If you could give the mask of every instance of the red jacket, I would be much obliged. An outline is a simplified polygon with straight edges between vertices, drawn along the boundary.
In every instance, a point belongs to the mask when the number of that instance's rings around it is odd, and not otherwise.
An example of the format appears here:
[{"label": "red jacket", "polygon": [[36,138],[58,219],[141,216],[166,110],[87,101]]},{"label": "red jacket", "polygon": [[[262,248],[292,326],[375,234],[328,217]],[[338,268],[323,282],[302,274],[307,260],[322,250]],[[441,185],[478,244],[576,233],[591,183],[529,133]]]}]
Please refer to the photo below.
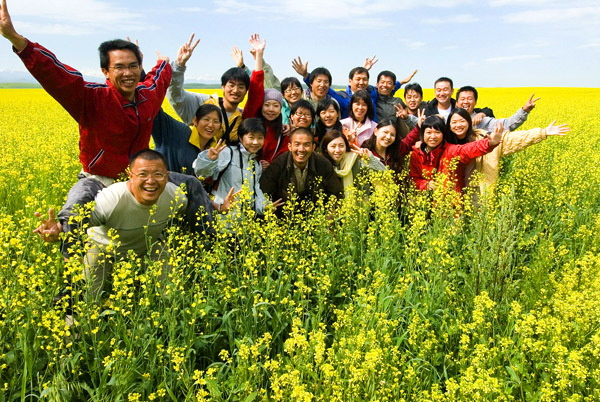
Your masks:
[{"label": "red jacket", "polygon": [[[277,125],[273,122],[262,119],[266,129],[266,134],[262,152],[261,160],[265,160],[270,163],[278,156],[288,151],[289,135],[283,135],[279,136],[277,132]],[[253,71],[250,80],[250,87],[248,93],[248,98],[243,111],[243,119],[261,116],[261,111],[264,99],[264,70]]]},{"label": "red jacket", "polygon": [[[410,161],[410,176],[414,181],[418,190],[425,190],[429,181],[433,180],[432,173],[435,168],[440,172],[447,174],[454,183],[455,190],[460,193],[464,185],[464,171],[466,166],[477,158],[490,152],[496,147],[489,144],[488,139],[486,138],[481,140],[462,145],[450,144],[444,141],[441,145],[429,152],[422,150],[426,147],[425,143],[421,144],[421,148],[414,148]],[[450,173],[449,168],[450,162],[455,158],[458,158],[458,163],[455,170]]]},{"label": "red jacket", "polygon": [[78,122],[80,131],[80,159],[84,171],[96,175],[114,178],[126,170],[130,156],[138,151],[148,147],[154,119],[159,111],[171,79],[171,66],[165,61],[160,61],[136,88],[135,101],[131,102],[116,90],[108,80],[103,84],[85,82],[80,72],[58,61],[55,55],[40,45],[28,41],[27,47],[18,54],[29,71],[50,95],[63,106],[72,117]]}]

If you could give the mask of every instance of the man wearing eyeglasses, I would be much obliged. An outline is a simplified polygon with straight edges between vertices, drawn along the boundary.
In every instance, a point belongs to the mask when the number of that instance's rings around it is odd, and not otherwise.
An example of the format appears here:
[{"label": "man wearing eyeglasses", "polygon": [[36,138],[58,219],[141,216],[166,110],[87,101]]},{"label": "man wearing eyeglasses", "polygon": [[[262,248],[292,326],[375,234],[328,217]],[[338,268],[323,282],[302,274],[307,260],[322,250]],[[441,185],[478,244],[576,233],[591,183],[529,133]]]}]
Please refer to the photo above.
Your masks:
[{"label": "man wearing eyeglasses", "polygon": [[0,8],[0,34],[11,42],[14,50],[34,77],[54,99],[58,101],[77,122],[80,130],[80,158],[83,176],[97,178],[106,185],[111,183],[118,175],[126,170],[130,155],[140,150],[148,147],[153,120],[160,108],[171,78],[171,69],[167,59],[159,55],[157,64],[147,76],[144,82],[139,83],[142,60],[138,46],[125,40],[115,40],[102,43],[99,48],[101,67],[106,79],[104,84],[86,82],[80,72],[60,62],[53,53],[36,43],[31,42],[16,32],[7,9],[6,0],[2,0]]},{"label": "man wearing eyeglasses", "polygon": [[[146,255],[149,251],[151,259],[165,261],[162,277],[166,276],[168,269],[166,259],[167,253],[162,241],[162,232],[175,217],[184,213],[188,200],[179,187],[168,181],[168,174],[166,161],[163,155],[153,150],[145,149],[133,155],[129,167],[129,180],[113,184],[105,188],[95,196],[95,204],[89,218],[89,226],[87,232],[92,244],[84,257],[84,277],[90,285],[91,293],[95,299],[100,295],[104,282],[111,271],[115,255],[122,258],[131,250],[138,255]],[[41,225],[35,230],[45,241],[57,241],[62,228],[61,224],[55,221],[51,210],[49,220],[43,220]],[[109,245],[115,245],[114,251],[110,251]]]}]

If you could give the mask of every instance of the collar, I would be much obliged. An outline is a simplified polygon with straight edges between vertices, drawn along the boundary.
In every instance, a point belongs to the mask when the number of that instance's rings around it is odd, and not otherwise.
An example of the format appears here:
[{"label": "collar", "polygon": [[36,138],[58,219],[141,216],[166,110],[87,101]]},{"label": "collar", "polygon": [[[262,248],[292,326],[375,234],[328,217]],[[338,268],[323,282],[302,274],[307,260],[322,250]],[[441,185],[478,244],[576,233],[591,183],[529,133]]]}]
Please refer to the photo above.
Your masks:
[{"label": "collar", "polygon": [[239,149],[242,154],[243,155],[249,159],[254,159],[256,156],[256,154],[251,153],[240,143],[238,144],[239,148]]}]

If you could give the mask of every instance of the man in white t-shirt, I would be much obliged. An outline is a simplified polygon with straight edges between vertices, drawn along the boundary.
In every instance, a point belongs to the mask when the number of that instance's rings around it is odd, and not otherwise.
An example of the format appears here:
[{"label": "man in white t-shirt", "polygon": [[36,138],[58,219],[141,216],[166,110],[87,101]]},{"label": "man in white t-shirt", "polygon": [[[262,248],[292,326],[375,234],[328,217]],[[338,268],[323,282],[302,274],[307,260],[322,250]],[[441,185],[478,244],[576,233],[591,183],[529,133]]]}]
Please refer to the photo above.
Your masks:
[{"label": "man in white t-shirt", "polygon": [[[162,232],[177,215],[184,215],[188,200],[180,188],[168,181],[167,163],[163,155],[153,150],[147,149],[132,155],[129,167],[129,181],[112,184],[96,194],[94,208],[91,213],[89,221],[90,226],[87,231],[91,244],[84,258],[84,277],[90,284],[90,290],[93,297],[99,297],[105,280],[110,273],[114,260],[113,256],[123,257],[131,250],[140,256],[150,252],[152,259],[165,261],[160,278],[166,277],[168,269],[168,255],[162,241]],[[47,241],[57,241],[62,229],[60,222],[55,221],[52,210],[48,221],[43,220],[41,225],[34,231]],[[110,253],[106,250],[109,245],[115,248]],[[109,233],[113,231],[116,236]]]}]

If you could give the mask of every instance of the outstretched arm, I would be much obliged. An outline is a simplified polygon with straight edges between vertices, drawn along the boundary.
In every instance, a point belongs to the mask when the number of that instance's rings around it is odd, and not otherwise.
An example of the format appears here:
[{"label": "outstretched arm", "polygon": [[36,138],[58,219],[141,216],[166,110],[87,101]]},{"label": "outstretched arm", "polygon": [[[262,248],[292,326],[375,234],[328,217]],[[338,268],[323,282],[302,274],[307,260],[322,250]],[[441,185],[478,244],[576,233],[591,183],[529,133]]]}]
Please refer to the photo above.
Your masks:
[{"label": "outstretched arm", "polygon": [[522,131],[504,131],[502,138],[502,147],[500,155],[503,156],[518,152],[530,146],[538,143],[544,140],[548,136],[552,136],[556,135],[563,136],[571,129],[565,124],[559,125],[557,126],[553,124],[557,121],[553,121],[549,126],[544,129],[538,128]]},{"label": "outstretched arm", "polygon": [[51,207],[48,212],[48,220],[44,219],[38,211],[34,213],[35,216],[41,219],[41,224],[33,232],[38,234],[45,242],[55,242],[59,241],[59,237],[62,232],[62,225],[55,218],[54,210]]},{"label": "outstretched arm", "polygon": [[403,85],[411,81],[414,76],[415,76],[418,71],[416,68],[410,75],[399,81],[400,84]]},{"label": "outstretched arm", "polygon": [[7,6],[6,0],[2,0],[0,8],[0,34],[11,42],[17,52],[21,52],[27,45],[27,39],[17,33],[12,23],[12,21],[8,11]]}]

